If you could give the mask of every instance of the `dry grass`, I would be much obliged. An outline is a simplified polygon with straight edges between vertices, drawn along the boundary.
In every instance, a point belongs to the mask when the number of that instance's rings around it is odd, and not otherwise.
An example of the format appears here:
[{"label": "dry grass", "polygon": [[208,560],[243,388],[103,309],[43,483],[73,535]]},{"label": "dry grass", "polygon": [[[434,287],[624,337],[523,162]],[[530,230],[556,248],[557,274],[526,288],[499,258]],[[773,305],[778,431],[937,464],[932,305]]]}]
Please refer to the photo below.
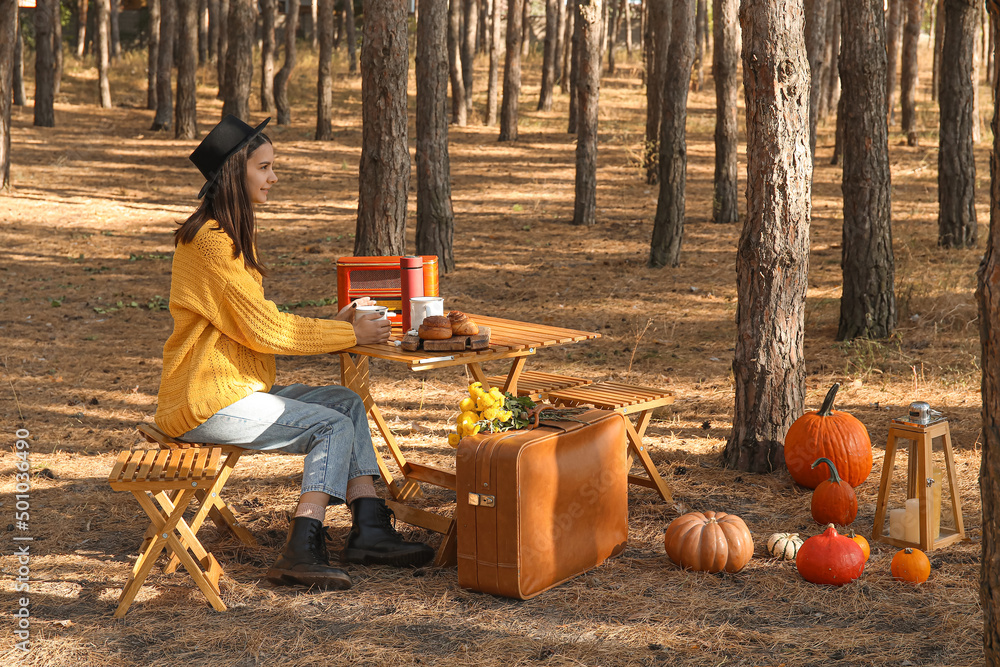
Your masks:
[{"label": "dry grass", "polygon": [[[766,558],[762,544],[771,531],[819,532],[808,512],[809,495],[782,474],[761,477],[722,469],[719,458],[731,420],[735,247],[739,229],[711,224],[713,97],[710,86],[691,97],[687,227],[681,268],[655,271],[644,268],[656,198],[638,170],[644,103],[635,62],[603,83],[598,226],[572,229],[573,143],[565,131],[566,95],[551,113],[536,113],[537,78],[526,81],[519,143],[498,145],[492,127],[451,128],[457,270],[440,283],[451,308],[602,331],[596,342],[543,351],[531,364],[540,369],[668,387],[679,400],[658,413],[646,436],[654,460],[675,491],[676,504],[667,507],[646,489],[630,492],[630,544],[622,556],[530,602],[515,602],[463,591],[452,569],[350,568],[357,585],[349,593],[312,593],[272,587],[260,579],[282,540],[297,493],[301,461],[277,454],[246,457],[228,487],[228,498],[263,546],[248,550],[206,528],[203,535],[226,569],[223,596],[231,611],[213,613],[185,573],[153,573],[124,622],[110,616],[147,521],[130,495],[113,493],[104,481],[116,451],[138,442],[133,427],[153,414],[163,345],[172,323],[160,305],[169,292],[170,230],[192,207],[200,178],[185,158],[195,143],[148,132],[141,54],[131,54],[114,71],[115,110],[97,109],[93,68],[69,60],[52,130],[31,127],[31,108],[14,109],[13,190],[0,198],[0,291],[3,379],[0,391],[0,431],[10,443],[17,427],[30,429],[34,472],[32,495],[32,651],[21,657],[8,630],[0,638],[3,660],[31,665],[322,665],[333,664],[758,665],[861,664],[974,665],[982,661],[977,584],[980,554],[978,340],[973,289],[981,248],[949,253],[937,249],[934,133],[915,149],[891,135],[899,330],[890,340],[834,343],[840,292],[840,169],[825,164],[832,149],[832,125],[820,128],[807,317],[808,406],[816,407],[831,381],[845,384],[838,404],[867,423],[875,446],[875,473],[859,489],[860,513],[854,529],[869,535],[888,424],[912,400],[928,400],[951,420],[969,542],[932,553],[932,578],[919,588],[894,582],[887,571],[893,549],[876,546],[863,579],[837,590],[805,584],[791,564]],[[294,124],[269,130],[278,147],[280,184],[262,217],[261,252],[273,270],[268,296],[305,315],[329,315],[332,309],[294,304],[335,296],[333,261],[352,252],[360,140],[360,80],[338,76],[333,142],[313,143],[313,55],[305,51],[293,82]],[[374,392],[410,453],[420,461],[449,466],[453,455],[443,438],[467,377],[455,369],[419,376],[376,361]],[[745,518],[759,545],[754,560],[738,575],[707,575],[680,571],[664,555],[662,536],[667,523],[687,508],[731,511]],[[333,358],[281,358],[278,382],[330,383],[339,376]],[[199,106],[203,131],[219,116],[208,68]],[[987,145],[977,146],[981,225],[987,222]],[[15,560],[2,557],[5,614],[10,611]],[[341,546],[348,525],[346,512],[331,511],[333,548]],[[443,511],[453,508],[453,494],[429,488],[426,503]],[[5,456],[0,491],[12,492],[14,459]],[[933,106],[922,91],[924,129],[934,128]]]}]

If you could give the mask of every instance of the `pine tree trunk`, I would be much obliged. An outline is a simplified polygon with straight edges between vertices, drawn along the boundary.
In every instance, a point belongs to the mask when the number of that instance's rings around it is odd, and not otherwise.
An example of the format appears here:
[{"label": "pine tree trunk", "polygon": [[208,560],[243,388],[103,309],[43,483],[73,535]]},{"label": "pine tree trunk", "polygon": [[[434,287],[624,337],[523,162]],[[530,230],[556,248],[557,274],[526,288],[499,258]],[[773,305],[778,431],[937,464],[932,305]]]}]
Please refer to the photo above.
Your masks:
[{"label": "pine tree trunk", "polygon": [[[530,0],[519,0],[521,11],[521,39],[519,43],[521,48],[521,58],[523,59],[528,57],[530,50],[530,39],[531,35],[530,24]],[[509,5],[513,0],[508,0]]]},{"label": "pine tree trunk", "polygon": [[598,114],[601,61],[600,38],[600,19],[602,12],[602,0],[586,0],[579,8],[577,29],[579,34],[580,60],[577,86],[578,94],[578,125],[576,155],[575,195],[573,223],[577,225],[592,225],[596,223],[596,163],[598,144]]},{"label": "pine tree trunk", "polygon": [[[319,4],[320,0],[310,0],[310,14],[311,18],[309,39],[310,39],[314,50],[320,48],[320,41],[319,27],[321,19],[319,18],[320,14]],[[331,50],[332,48],[332,23],[331,25]],[[331,8],[331,19],[332,17],[332,6]]]},{"label": "pine tree trunk", "polygon": [[350,75],[357,74],[358,69],[357,56],[357,44],[355,26],[354,8],[352,0],[348,0],[345,4],[345,22],[346,26],[345,39],[347,43],[349,70]]},{"label": "pine tree trunk", "polygon": [[521,51],[523,7],[525,0],[508,0],[508,7],[505,64],[503,86],[503,92],[501,108],[499,141],[516,141],[518,137],[518,100],[521,84]]},{"label": "pine tree trunk", "polygon": [[219,0],[208,0],[207,7],[207,14],[208,18],[207,29],[207,50],[208,62],[213,63],[217,61],[218,39],[219,23],[220,19],[219,10]]},{"label": "pine tree trunk", "polygon": [[252,0],[230,0],[229,27],[229,40],[226,59],[225,91],[223,98],[222,116],[231,114],[247,123],[250,118],[249,101],[253,68],[253,46],[256,18],[256,3]]},{"label": "pine tree trunk", "polygon": [[199,4],[198,0],[178,0],[178,37],[176,49],[177,80],[175,116],[175,137],[179,139],[194,139],[198,136],[196,98],[196,78],[198,59],[198,20]]},{"label": "pine tree trunk", "polygon": [[743,61],[747,135],[747,211],[737,253],[737,331],[733,367],[735,390],[734,424],[723,454],[726,467],[755,472],[770,472],[784,467],[783,443],[787,430],[803,409],[805,377],[803,344],[804,313],[807,284],[812,164],[808,142],[809,68],[804,41],[802,5],[792,0],[744,0],[740,14],[743,39]]},{"label": "pine tree trunk", "polygon": [[[224,99],[226,69],[227,65],[229,44],[229,24],[230,0],[219,0],[219,21],[217,70],[218,90],[218,99]],[[160,0],[161,3],[168,0]]]},{"label": "pine tree trunk", "polygon": [[53,127],[55,123],[54,113],[55,75],[56,66],[52,40],[52,4],[56,0],[37,0],[36,9],[34,15],[35,38],[36,42],[35,67],[34,126]]},{"label": "pine tree trunk", "polygon": [[633,50],[631,11],[630,0],[622,0],[622,5],[624,29],[626,49],[627,56],[630,58]]},{"label": "pine tree trunk", "polygon": [[261,84],[260,95],[261,111],[270,115],[275,113],[274,87],[276,36],[277,0],[261,0],[260,5],[262,24],[261,57]]},{"label": "pine tree trunk", "polygon": [[147,109],[153,110],[157,109],[157,88],[158,58],[160,40],[159,36],[160,28],[160,0],[148,0],[149,20],[148,52],[147,63]]},{"label": "pine tree trunk", "polygon": [[417,24],[416,85],[416,158],[417,200],[416,251],[418,255],[436,255],[439,260],[439,269],[446,273],[453,271],[455,266],[453,250],[454,218],[451,197],[448,143],[448,114],[447,109],[448,63],[446,55],[446,30],[448,18],[448,0],[421,0]]},{"label": "pine tree trunk", "polygon": [[365,0],[361,61],[362,83],[362,154],[359,179],[359,202],[354,251],[355,256],[388,256],[405,254],[405,229],[410,167],[407,132],[407,73],[408,69],[407,8],[397,0]]},{"label": "pine tree trunk", "polygon": [[208,60],[209,30],[209,15],[208,0],[199,0],[197,11],[197,27],[198,33],[197,42],[198,66],[204,65]]},{"label": "pine tree trunk", "polygon": [[941,68],[941,56],[944,37],[944,0],[937,0],[934,22],[933,62],[932,69],[932,84],[931,88],[932,100],[938,100],[941,86],[940,82]]},{"label": "pine tree trunk", "polygon": [[659,194],[653,228],[648,267],[655,268],[679,266],[684,227],[686,176],[686,109],[691,73],[695,56],[694,36],[696,19],[696,0],[675,0],[673,8],[670,44],[663,80],[663,91],[659,137]]},{"label": "pine tree trunk", "polygon": [[296,65],[297,50],[296,45],[296,33],[298,25],[298,4],[294,2],[286,2],[285,47],[285,58],[282,66],[275,76],[275,102],[277,114],[277,125],[287,125],[291,123],[291,109],[287,92],[289,79]]},{"label": "pine tree trunk", "polygon": [[0,0],[0,189],[8,188],[10,183],[11,127],[11,118],[13,94],[15,55],[15,46],[19,29],[17,0]]},{"label": "pine tree trunk", "polygon": [[117,62],[121,55],[121,45],[119,19],[120,17],[120,9],[119,0],[110,0],[109,9],[109,22],[110,56],[114,62]]},{"label": "pine tree trunk", "polygon": [[556,0],[557,6],[557,14],[556,37],[553,55],[553,88],[556,82],[561,84],[564,80],[563,57],[565,41],[565,29],[567,16],[566,5],[566,0]]},{"label": "pine tree trunk", "polygon": [[815,156],[816,136],[821,85],[821,73],[826,37],[825,30],[827,23],[827,0],[805,0],[805,42],[811,77],[810,90],[809,127],[810,153]]},{"label": "pine tree trunk", "polygon": [[174,44],[175,40],[177,0],[160,0],[160,42],[158,52],[156,83],[157,106],[151,128],[153,131],[168,130],[171,126],[173,111],[172,71],[174,63]]},{"label": "pine tree trunk", "polygon": [[840,18],[839,8],[840,0],[828,0],[826,11],[827,19],[823,49],[823,65],[821,69],[819,103],[817,113],[818,122],[822,122],[829,115],[832,108],[831,97],[835,92],[839,93],[839,88],[833,83],[833,79],[839,84],[838,64],[840,28],[839,24]]},{"label": "pine tree trunk", "polygon": [[560,88],[563,94],[568,93],[571,86],[570,78],[571,79],[573,40],[573,35],[575,32],[576,0],[566,0],[566,6],[565,10],[566,16],[563,28],[563,46],[560,53],[562,74]]},{"label": "pine tree trunk", "polygon": [[690,83],[692,91],[699,92],[704,82],[704,66],[707,36],[705,28],[707,25],[707,0],[696,0],[693,74]]},{"label": "pine tree trunk", "polygon": [[[76,49],[76,57],[81,60],[84,56],[87,39],[87,28],[89,0],[78,0],[77,7],[77,26]],[[152,15],[149,20],[152,21]]]},{"label": "pine tree trunk", "polygon": [[499,66],[502,24],[501,19],[501,12],[502,0],[492,0],[492,5],[490,29],[489,68],[487,99],[487,109],[485,126],[493,126],[497,124],[499,73]]},{"label": "pine tree trunk", "polygon": [[978,4],[976,10],[976,38],[977,48],[974,49],[973,66],[973,140],[974,144],[980,142],[982,133],[981,122],[979,111],[980,89],[979,83],[981,74],[981,52],[977,45],[982,44],[982,18],[985,14],[982,4]]},{"label": "pine tree trunk", "polygon": [[664,91],[664,79],[667,65],[671,38],[672,4],[667,2],[652,2],[649,6],[649,15],[647,19],[647,34],[646,38],[647,56],[646,98],[647,104],[645,144],[644,145],[644,160],[646,171],[646,182],[650,185],[659,183],[659,137]]},{"label": "pine tree trunk", "polygon": [[546,0],[546,23],[543,55],[541,87],[537,111],[550,111],[552,107],[555,76],[556,47],[558,24],[558,7],[562,0]]},{"label": "pine tree trunk", "polygon": [[855,37],[844,42],[840,60],[840,73],[843,87],[844,109],[843,168],[842,185],[844,212],[842,243],[843,289],[837,340],[849,340],[860,337],[887,338],[895,328],[897,315],[894,293],[894,261],[892,245],[890,179],[886,106],[884,21],[881,0],[845,0],[845,10],[842,14],[842,33]]},{"label": "pine tree trunk", "polygon": [[61,0],[58,0],[51,3],[52,15],[52,49],[54,56],[55,64],[54,87],[54,95],[58,95],[60,91],[64,60],[61,15]]},{"label": "pine tree trunk", "polygon": [[449,4],[447,34],[447,49],[449,60],[449,70],[452,94],[451,98],[452,122],[463,127],[467,124],[467,111],[461,57],[461,29],[462,7],[463,0],[450,0]]},{"label": "pine tree trunk", "polygon": [[[993,93],[994,111],[992,123],[993,145],[990,157],[990,225],[985,254],[978,272],[978,287],[976,295],[978,304],[982,375],[981,393],[982,449],[979,482],[982,516],[990,519],[983,520],[979,584],[979,601],[983,617],[984,665],[1000,665],[1000,567],[1000,528],[996,520],[1000,513],[1000,323],[1000,217],[1000,109],[997,79],[992,79],[990,87]],[[1000,4],[995,0],[987,0],[986,5],[991,18],[991,34],[996,43],[1000,43]]]},{"label": "pine tree trunk", "polygon": [[716,94],[715,163],[713,207],[713,222],[732,224],[738,222],[738,134],[737,111],[739,85],[737,76],[738,72],[740,38],[738,18],[739,0],[714,0],[713,5],[714,38],[713,43],[713,66]]},{"label": "pine tree trunk", "polygon": [[[21,22],[19,13],[15,10],[14,14],[15,20],[15,36],[13,44],[12,84],[13,106],[25,106],[27,103],[24,73],[24,61],[23,54],[24,48]],[[4,60],[0,59],[0,69]]]},{"label": "pine tree trunk", "polygon": [[895,109],[897,64],[899,60],[903,12],[904,4],[908,0],[888,0],[888,11],[885,18],[887,51],[887,73],[886,77],[887,93],[887,104],[889,124],[892,125],[895,121]]},{"label": "pine tree trunk", "polygon": [[580,20],[579,9],[584,0],[573,0],[574,30],[571,37],[571,46],[569,80],[568,134],[573,134],[577,133],[578,104],[579,100],[577,88],[578,81],[580,49],[578,24]]},{"label": "pine tree trunk", "polygon": [[617,39],[618,32],[619,12],[616,4],[617,0],[608,0],[605,3],[605,11],[609,13],[607,47],[608,59],[608,75],[614,75],[616,68],[615,46]]},{"label": "pine tree trunk", "polygon": [[464,0],[464,21],[462,35],[462,74],[464,86],[467,118],[471,118],[473,107],[474,58],[476,50],[479,7],[478,0]]},{"label": "pine tree trunk", "polygon": [[905,21],[903,29],[902,49],[901,96],[901,130],[907,134],[907,142],[909,146],[915,146],[919,143],[916,128],[916,104],[915,97],[918,80],[918,48],[922,18],[922,0],[904,0],[906,4],[905,9]]},{"label": "pine tree trunk", "polygon": [[334,7],[334,32],[333,47],[335,50],[340,48],[340,42],[343,37],[344,29],[344,5],[347,0],[336,0]]},{"label": "pine tree trunk", "polygon": [[975,183],[975,166],[973,150],[973,83],[972,78],[975,23],[976,19],[976,0],[943,0],[945,17],[939,102],[940,108],[940,144],[938,158],[939,226],[938,243],[945,247],[971,247],[976,243],[977,225],[974,203]]},{"label": "pine tree trunk", "polygon": [[109,80],[110,58],[110,0],[96,0],[97,10],[97,27],[98,55],[97,59],[99,98],[99,104],[101,108],[112,108],[112,103]]},{"label": "pine tree trunk", "polygon": [[328,141],[332,139],[332,62],[334,21],[333,10],[334,0],[319,0],[316,28],[318,40],[317,113],[315,140],[320,141]]}]

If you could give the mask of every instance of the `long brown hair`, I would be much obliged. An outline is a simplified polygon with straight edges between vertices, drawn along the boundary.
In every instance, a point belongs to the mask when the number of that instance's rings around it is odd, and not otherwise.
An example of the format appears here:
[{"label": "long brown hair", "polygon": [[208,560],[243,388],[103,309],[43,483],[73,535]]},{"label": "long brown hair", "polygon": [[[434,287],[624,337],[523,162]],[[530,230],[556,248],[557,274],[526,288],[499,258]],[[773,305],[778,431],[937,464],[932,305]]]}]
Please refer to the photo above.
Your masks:
[{"label": "long brown hair", "polygon": [[256,223],[254,209],[246,184],[247,158],[262,145],[272,141],[263,132],[253,138],[225,162],[217,178],[194,213],[175,231],[175,246],[181,243],[191,243],[204,224],[213,219],[234,243],[234,260],[243,255],[245,265],[256,270],[262,275],[267,275],[266,267],[259,260],[256,247]]}]

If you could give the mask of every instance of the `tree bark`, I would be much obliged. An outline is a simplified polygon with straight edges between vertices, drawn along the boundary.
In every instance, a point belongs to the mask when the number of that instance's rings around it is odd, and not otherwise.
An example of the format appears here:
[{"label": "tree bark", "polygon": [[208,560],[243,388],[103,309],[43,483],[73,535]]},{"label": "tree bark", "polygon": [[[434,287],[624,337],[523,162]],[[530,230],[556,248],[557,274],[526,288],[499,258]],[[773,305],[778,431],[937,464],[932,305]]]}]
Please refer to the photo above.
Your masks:
[{"label": "tree bark", "polygon": [[297,50],[296,45],[296,35],[299,14],[298,3],[290,1],[286,3],[285,46],[285,55],[283,65],[275,76],[275,101],[278,125],[287,125],[291,123],[291,107],[287,96],[288,81],[296,65]]},{"label": "tree bark", "polygon": [[649,268],[675,267],[679,265],[684,226],[686,173],[686,108],[692,68],[695,56],[694,34],[696,19],[695,0],[674,0],[673,6],[670,45],[663,80],[663,91],[659,137],[659,192],[648,263]]},{"label": "tree bark", "polygon": [[52,3],[56,0],[37,0],[34,21],[36,46],[35,65],[34,126],[53,127],[55,123],[54,113],[55,80],[56,66],[52,38]]},{"label": "tree bark", "polygon": [[550,111],[552,107],[556,66],[556,47],[558,26],[559,6],[562,0],[546,0],[546,23],[543,55],[541,87],[537,111]]},{"label": "tree bark", "polygon": [[416,80],[417,84],[416,139],[417,202],[416,251],[418,255],[436,255],[439,260],[439,268],[446,273],[453,271],[455,266],[453,250],[454,216],[451,198],[448,135],[447,91],[448,85],[448,61],[446,55],[446,29],[448,17],[448,0],[420,0],[417,28]]},{"label": "tree bark", "polygon": [[[24,74],[24,60],[23,56],[24,48],[21,22],[19,13],[15,10],[15,37],[13,45],[12,86],[13,106],[25,106],[27,102]],[[2,67],[2,60],[0,60],[0,67]]]},{"label": "tree bark", "polygon": [[110,57],[110,0],[96,0],[97,12],[97,55],[99,104],[101,108],[111,108],[112,104],[109,81]]},{"label": "tree bark", "polygon": [[563,56],[565,41],[565,29],[567,16],[566,5],[566,0],[556,0],[557,8],[557,18],[555,43],[553,55],[553,88],[557,82],[562,84],[564,80]]},{"label": "tree bark", "polygon": [[271,114],[275,113],[274,85],[276,41],[277,0],[261,0],[260,5],[262,24],[261,57],[261,84],[260,95],[261,111]]},{"label": "tree bark", "polygon": [[249,103],[253,66],[253,44],[255,27],[256,3],[251,0],[230,0],[229,25],[229,40],[226,58],[225,90],[223,100],[222,117],[231,114],[245,122],[249,121],[250,112]]},{"label": "tree bark", "polygon": [[388,256],[405,254],[405,227],[410,168],[407,133],[407,73],[408,69],[407,14],[405,5],[397,0],[365,0],[361,58],[363,135],[359,183],[359,203],[354,252],[355,256]]},{"label": "tree bark", "polygon": [[58,95],[60,91],[64,60],[61,15],[61,0],[58,0],[51,3],[52,17],[52,49],[54,56],[55,65],[54,86],[54,95]]},{"label": "tree bark", "polygon": [[[219,20],[217,72],[218,86],[218,99],[223,99],[225,91],[226,68],[227,68],[229,44],[229,26],[230,0],[219,0]],[[167,1],[161,0],[161,3]]]},{"label": "tree bark", "polygon": [[810,153],[815,157],[816,138],[820,95],[822,87],[822,81],[820,73],[823,65],[823,59],[827,38],[826,33],[828,0],[805,0],[805,43],[810,70],[810,105],[809,109]]},{"label": "tree bark", "polygon": [[733,427],[723,454],[726,467],[755,472],[770,472],[784,467],[783,440],[790,425],[802,413],[805,388],[803,336],[808,264],[812,162],[808,144],[809,68],[804,41],[802,4],[791,0],[744,0],[740,13],[743,41],[743,61],[747,135],[747,213],[737,251],[737,334],[733,365],[735,392]]},{"label": "tree bark", "polygon": [[944,37],[944,4],[943,0],[937,1],[934,23],[933,61],[932,70],[932,84],[931,91],[933,100],[938,100],[940,89],[941,61],[941,56]]},{"label": "tree bark", "polygon": [[823,57],[823,66],[821,70],[821,86],[819,106],[817,114],[818,121],[822,121],[830,115],[831,111],[835,109],[836,102],[839,97],[839,75],[838,62],[840,46],[840,0],[828,0],[826,13],[827,17],[826,36]]},{"label": "tree bark", "polygon": [[922,20],[922,0],[905,0],[905,21],[903,29],[902,49],[901,96],[901,129],[907,136],[907,142],[909,146],[918,146],[918,137],[916,129],[916,104],[915,97],[918,80],[918,49],[920,32]]},{"label": "tree bark", "polygon": [[601,61],[600,38],[600,19],[602,12],[602,0],[586,0],[580,4],[577,18],[580,48],[580,60],[577,86],[578,94],[578,125],[576,155],[575,195],[573,225],[589,225],[596,224],[596,163],[598,144],[598,114]]},{"label": "tree bark", "polygon": [[713,0],[713,66],[716,94],[715,163],[713,206],[713,222],[734,224],[738,221],[738,134],[737,109],[739,85],[737,75],[740,46],[740,38],[738,18],[738,0]]},{"label": "tree bark", "polygon": [[[76,49],[76,55],[78,59],[83,59],[86,47],[88,11],[89,0],[78,0],[77,7],[77,26]],[[152,15],[149,20],[152,21]]]},{"label": "tree bark", "polygon": [[696,92],[700,91],[704,81],[704,63],[706,51],[707,31],[707,0],[696,0],[695,28],[694,39],[694,54],[693,75],[690,82],[691,89]]},{"label": "tree bark", "polygon": [[[318,28],[320,19],[319,18],[319,0],[311,0],[310,5],[311,26],[310,29],[310,39],[314,49],[319,49],[319,32]],[[332,32],[331,34],[331,45],[332,43]]]},{"label": "tree bark", "polygon": [[148,0],[149,26],[147,68],[147,109],[153,110],[157,109],[157,90],[158,56],[160,40],[160,0]]},{"label": "tree bark", "polygon": [[501,36],[501,8],[502,0],[491,0],[492,4],[491,13],[489,59],[489,72],[487,98],[487,109],[485,126],[494,126],[497,122],[499,75],[499,67]]},{"label": "tree bark", "polygon": [[626,50],[627,55],[631,57],[633,50],[632,30],[631,7],[630,0],[622,0],[623,15]]},{"label": "tree bark", "polygon": [[888,0],[888,10],[885,21],[886,27],[887,59],[887,75],[886,79],[887,91],[886,95],[889,124],[892,125],[895,121],[895,108],[897,65],[900,52],[900,43],[903,21],[902,22],[904,3],[909,0]]},{"label": "tree bark", "polygon": [[561,78],[560,89],[563,94],[567,93],[570,89],[572,49],[572,45],[573,41],[572,37],[575,31],[576,0],[566,0],[565,14],[566,14],[563,26],[563,45],[560,53],[562,74]]},{"label": "tree bark", "polygon": [[175,137],[179,139],[194,139],[198,136],[196,99],[197,87],[196,77],[198,61],[198,20],[199,4],[198,0],[178,0],[178,37],[176,49],[177,73],[176,105],[175,110]]},{"label": "tree bark", "polygon": [[334,32],[333,47],[335,50],[340,48],[340,42],[343,37],[344,29],[344,5],[346,4],[346,0],[336,0],[334,7]]},{"label": "tree bark", "polygon": [[840,69],[844,101],[844,133],[842,186],[844,209],[842,240],[842,264],[843,284],[837,340],[848,340],[860,337],[887,338],[895,328],[897,315],[894,293],[894,262],[891,227],[891,197],[886,106],[884,21],[881,0],[845,0],[845,10],[842,14],[842,33],[855,36],[844,42],[840,60]]},{"label": "tree bark", "polygon": [[506,47],[502,104],[501,108],[499,141],[516,141],[518,137],[518,100],[521,84],[521,50],[523,7],[525,0],[508,0]]},{"label": "tree bark", "polygon": [[[990,224],[985,253],[978,272],[977,300],[978,304],[982,375],[981,391],[982,395],[981,415],[983,440],[979,478],[979,484],[983,518],[979,584],[979,600],[983,616],[984,665],[1000,665],[1000,569],[997,565],[1000,560],[1000,324],[1000,208],[1000,94],[995,77],[990,83],[994,101],[994,111],[992,123],[993,145],[990,157]],[[990,15],[993,39],[1000,43],[1000,4],[995,0],[987,0],[986,5]]]},{"label": "tree bark", "polygon": [[607,0],[604,11],[608,13],[607,38],[608,68],[608,75],[614,75],[616,68],[615,44],[617,40],[618,30],[618,26],[620,15],[617,4],[617,0]]},{"label": "tree bark", "polygon": [[571,38],[571,47],[569,77],[568,134],[577,134],[578,105],[579,98],[577,89],[578,81],[580,49],[579,34],[577,24],[580,20],[579,9],[584,0],[573,0],[572,12],[574,16],[574,28]]},{"label": "tree bark", "polygon": [[463,127],[467,124],[467,111],[461,57],[461,29],[462,7],[463,0],[450,0],[449,4],[447,34],[447,49],[449,60],[449,68],[452,96],[451,95],[452,122]]},{"label": "tree bark", "polygon": [[0,190],[10,187],[11,122],[15,58],[14,52],[17,41],[18,23],[18,11],[17,0],[0,0]]},{"label": "tree bark", "polygon": [[976,243],[977,225],[974,202],[975,186],[975,166],[973,150],[973,82],[972,78],[975,23],[976,19],[976,0],[944,0],[945,19],[939,101],[940,109],[940,142],[938,158],[939,218],[939,245],[946,247],[971,247]]},{"label": "tree bark", "polygon": [[332,139],[332,71],[333,33],[334,25],[333,8],[334,0],[319,0],[319,4],[316,27],[319,47],[318,56],[317,101],[317,120],[315,140],[320,141],[328,141]]},{"label": "tree bark", "polygon": [[[530,50],[530,39],[531,35],[530,24],[530,0],[520,0],[521,14],[521,39],[519,43],[521,46],[521,58],[523,59],[528,57]],[[507,0],[509,5],[512,0]]]},{"label": "tree bark", "polygon": [[654,2],[649,4],[645,42],[647,51],[646,99],[647,103],[646,128],[644,150],[644,163],[646,170],[646,183],[656,185],[659,181],[659,137],[664,91],[664,78],[667,66],[671,35],[672,7],[670,2]]},{"label": "tree bark", "polygon": [[209,0],[199,0],[197,12],[197,27],[198,33],[197,42],[198,62],[199,66],[207,63],[209,58]]},{"label": "tree bark", "polygon": [[462,73],[467,113],[467,118],[471,117],[473,110],[474,57],[476,52],[478,22],[479,24],[479,0],[464,0],[464,28],[462,32]]},{"label": "tree bark", "polygon": [[345,22],[346,26],[345,39],[347,43],[349,70],[350,75],[357,74],[358,69],[357,56],[357,44],[355,26],[355,21],[353,1],[349,0],[345,5]]},{"label": "tree bark", "polygon": [[220,17],[220,5],[219,0],[208,0],[207,9],[208,18],[207,35],[207,51],[208,61],[213,63],[217,61],[218,51],[218,37]]},{"label": "tree bark", "polygon": [[158,52],[156,83],[156,95],[157,105],[151,129],[155,131],[170,129],[173,111],[172,70],[174,62],[174,44],[175,40],[177,0],[160,0],[160,23],[159,28],[160,42]]}]

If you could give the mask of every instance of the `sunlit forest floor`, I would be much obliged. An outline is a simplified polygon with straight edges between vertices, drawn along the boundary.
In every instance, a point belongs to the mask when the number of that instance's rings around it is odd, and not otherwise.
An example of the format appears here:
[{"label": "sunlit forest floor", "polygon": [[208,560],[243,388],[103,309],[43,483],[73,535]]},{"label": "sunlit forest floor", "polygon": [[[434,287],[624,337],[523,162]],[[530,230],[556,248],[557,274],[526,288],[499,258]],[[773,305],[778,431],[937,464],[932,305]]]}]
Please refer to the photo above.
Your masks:
[{"label": "sunlit forest floor", "polygon": [[[345,593],[312,593],[270,586],[262,577],[284,537],[302,469],[300,458],[276,454],[245,456],[227,488],[229,500],[262,547],[250,550],[206,527],[200,534],[224,566],[225,614],[212,611],[184,571],[166,576],[156,567],[124,622],[111,617],[148,522],[131,495],[112,492],[105,479],[117,452],[140,443],[134,427],[154,415],[163,344],[173,327],[167,307],[173,228],[193,210],[202,178],[186,158],[197,143],[149,131],[153,113],[145,108],[145,53],[127,53],[112,71],[113,110],[98,109],[95,66],[67,57],[54,128],[33,128],[31,106],[13,108],[12,189],[0,195],[0,438],[12,448],[18,427],[31,432],[31,652],[21,655],[11,629],[2,632],[0,655],[31,665],[475,664],[618,665],[980,664],[982,657],[978,586],[981,521],[977,479],[980,454],[979,340],[974,288],[988,223],[988,124],[977,147],[979,246],[950,252],[937,248],[937,112],[924,71],[918,96],[921,146],[908,148],[897,124],[890,131],[898,331],[886,340],[835,342],[841,290],[841,167],[831,166],[833,117],[820,125],[814,181],[806,329],[807,407],[815,410],[833,381],[843,384],[837,406],[862,419],[871,434],[876,467],[858,491],[860,510],[854,529],[870,537],[887,429],[913,400],[926,400],[950,420],[968,542],[931,552],[932,577],[919,588],[895,582],[888,572],[894,548],[876,544],[862,580],[835,590],[806,584],[791,563],[769,558],[763,545],[770,532],[819,533],[809,511],[810,495],[783,472],[761,476],[722,469],[721,455],[732,419],[736,247],[740,229],[711,222],[714,110],[713,81],[689,96],[687,214],[680,268],[656,270],[645,268],[658,189],[645,183],[640,165],[645,107],[639,53],[602,81],[597,226],[572,227],[575,140],[566,131],[568,95],[558,92],[552,112],[536,112],[541,56],[533,53],[526,66],[517,143],[497,143],[497,128],[483,127],[487,60],[477,60],[473,122],[449,129],[457,269],[440,280],[447,308],[601,332],[597,341],[541,350],[527,368],[667,388],[677,401],[656,413],[645,440],[676,501],[668,506],[648,489],[630,488],[630,540],[624,555],[531,601],[517,603],[461,589],[454,568],[408,571],[352,566],[355,588]],[[337,258],[353,252],[361,137],[361,80],[347,74],[345,53],[335,55],[333,141],[314,142],[316,56],[305,47],[292,81],[293,124],[267,127],[276,145],[278,183],[258,218],[261,256],[273,273],[265,285],[268,297],[301,316],[332,316]],[[445,437],[468,379],[462,369],[413,373],[385,361],[373,363],[373,393],[412,459],[449,468],[455,459]],[[687,509],[729,511],[743,516],[755,536],[756,557],[738,574],[711,575],[681,571],[664,555],[663,532],[670,521]],[[336,357],[332,357],[280,357],[278,383],[332,384],[340,379]],[[199,129],[203,135],[220,117],[213,66],[199,71]],[[4,526],[13,521],[14,457],[7,453],[0,468]],[[6,613],[13,613],[16,561],[5,546],[1,563]],[[330,510],[332,550],[341,548],[350,521],[345,510]],[[449,513],[454,493],[425,487],[425,506]],[[416,172],[411,175],[407,250],[414,251]],[[410,145],[414,146],[415,83],[410,78]],[[436,544],[437,536],[400,525],[407,534]],[[251,121],[261,121],[256,79]],[[741,192],[746,174],[741,145]]]}]

